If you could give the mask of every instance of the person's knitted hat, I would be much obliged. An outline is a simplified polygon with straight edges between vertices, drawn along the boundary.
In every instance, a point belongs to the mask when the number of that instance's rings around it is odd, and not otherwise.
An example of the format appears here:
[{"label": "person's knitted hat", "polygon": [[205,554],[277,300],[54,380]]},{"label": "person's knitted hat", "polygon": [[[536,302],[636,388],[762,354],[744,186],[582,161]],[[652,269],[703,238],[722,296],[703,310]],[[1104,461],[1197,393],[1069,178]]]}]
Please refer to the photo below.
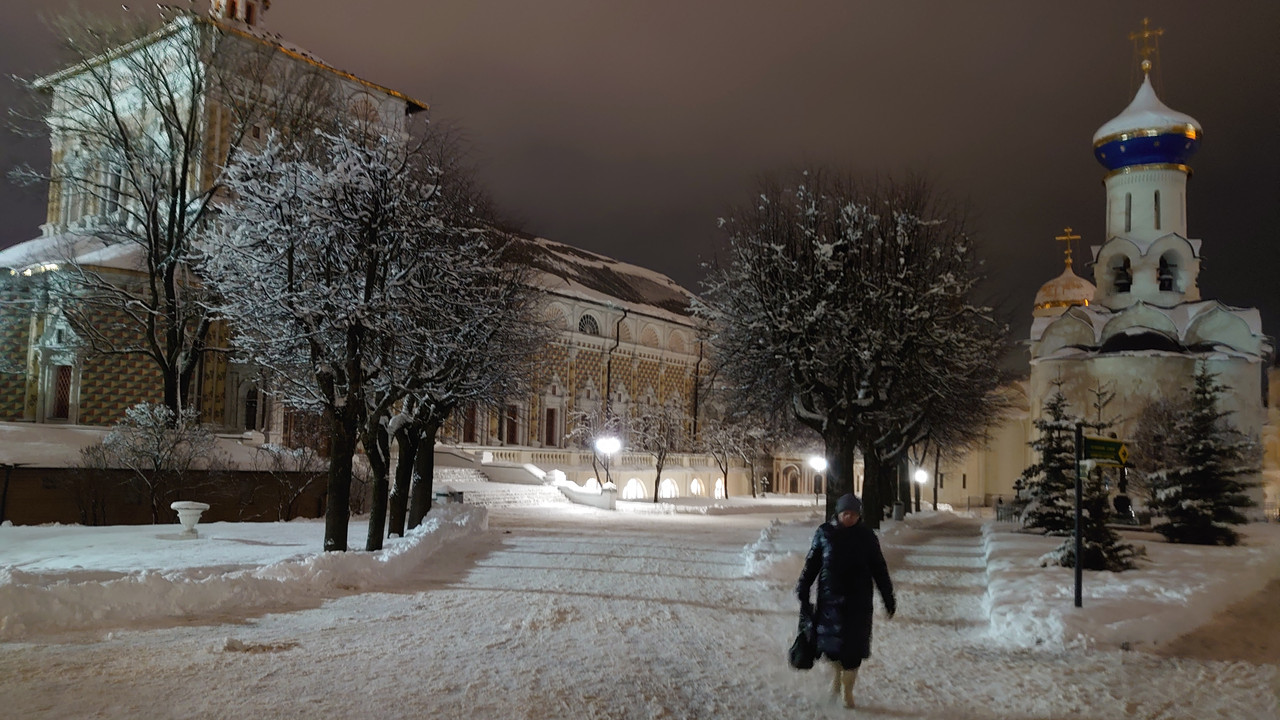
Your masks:
[{"label": "person's knitted hat", "polygon": [[844,512],[849,511],[862,514],[862,502],[855,496],[851,494],[847,494],[840,497],[837,501],[835,509],[837,515]]}]

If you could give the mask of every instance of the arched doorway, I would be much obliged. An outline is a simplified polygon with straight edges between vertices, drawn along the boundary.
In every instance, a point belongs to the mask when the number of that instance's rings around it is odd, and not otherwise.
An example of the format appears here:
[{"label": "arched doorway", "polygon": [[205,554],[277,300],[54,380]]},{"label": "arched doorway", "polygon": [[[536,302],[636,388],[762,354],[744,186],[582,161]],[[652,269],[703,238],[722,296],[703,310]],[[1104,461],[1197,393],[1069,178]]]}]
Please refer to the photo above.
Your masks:
[{"label": "arched doorway", "polygon": [[641,500],[647,498],[647,492],[642,482],[637,478],[630,478],[624,487],[622,494],[622,499],[627,500]]},{"label": "arched doorway", "polygon": [[794,466],[787,466],[783,471],[781,487],[783,491],[792,494],[800,494],[800,479],[801,475],[798,468]]}]

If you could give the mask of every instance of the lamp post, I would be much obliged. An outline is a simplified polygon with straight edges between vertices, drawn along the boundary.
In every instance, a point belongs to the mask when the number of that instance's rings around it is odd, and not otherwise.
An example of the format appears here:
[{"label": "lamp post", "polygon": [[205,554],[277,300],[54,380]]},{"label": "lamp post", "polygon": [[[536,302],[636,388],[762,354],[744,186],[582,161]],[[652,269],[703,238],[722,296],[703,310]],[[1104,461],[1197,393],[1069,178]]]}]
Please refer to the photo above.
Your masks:
[{"label": "lamp post", "polygon": [[[809,466],[815,471],[815,479],[818,474],[825,473],[828,467],[828,463],[825,457],[815,455],[810,457],[808,461]],[[820,504],[820,495],[817,490],[817,484],[815,481],[813,484],[815,495],[815,505]]]},{"label": "lamp post", "polygon": [[928,472],[922,467],[918,467],[915,471],[914,478],[916,484],[914,490],[914,508],[915,512],[921,512],[921,497],[923,485],[927,483],[929,478]]},{"label": "lamp post", "polygon": [[602,456],[606,477],[606,483],[612,483],[609,467],[610,461],[610,457],[621,449],[621,442],[619,438],[612,436],[603,436],[596,439],[595,444],[595,448],[598,454]]}]

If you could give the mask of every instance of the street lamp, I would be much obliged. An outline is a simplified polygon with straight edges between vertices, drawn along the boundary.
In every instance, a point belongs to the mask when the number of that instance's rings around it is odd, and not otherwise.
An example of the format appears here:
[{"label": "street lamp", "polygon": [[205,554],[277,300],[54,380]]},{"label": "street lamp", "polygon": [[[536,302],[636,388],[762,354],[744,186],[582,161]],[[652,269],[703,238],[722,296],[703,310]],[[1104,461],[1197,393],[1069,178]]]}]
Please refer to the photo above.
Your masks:
[{"label": "street lamp", "polygon": [[915,512],[921,512],[920,504],[923,485],[927,483],[929,478],[927,471],[922,467],[918,467],[914,474],[914,479],[916,484],[914,496],[915,496]]},{"label": "street lamp", "polygon": [[[815,474],[823,474],[827,469],[828,463],[824,456],[813,455],[808,460],[808,464],[815,472]],[[816,482],[814,483],[815,497],[815,504],[819,504],[819,495]]]},{"label": "street lamp", "polygon": [[609,467],[610,457],[621,449],[621,442],[619,438],[612,436],[603,436],[596,439],[595,444],[595,448],[598,454],[602,455],[606,478],[606,483],[612,483]]}]

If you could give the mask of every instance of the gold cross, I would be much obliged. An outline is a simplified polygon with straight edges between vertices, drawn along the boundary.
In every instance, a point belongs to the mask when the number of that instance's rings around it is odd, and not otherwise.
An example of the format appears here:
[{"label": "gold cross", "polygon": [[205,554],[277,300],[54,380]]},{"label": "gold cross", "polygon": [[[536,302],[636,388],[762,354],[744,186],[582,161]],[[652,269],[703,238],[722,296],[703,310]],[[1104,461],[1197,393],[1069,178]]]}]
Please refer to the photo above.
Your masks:
[{"label": "gold cross", "polygon": [[1151,56],[1158,54],[1157,40],[1164,32],[1163,28],[1151,29],[1149,18],[1144,18],[1142,31],[1130,33],[1129,38],[1134,44],[1135,50],[1142,58],[1141,67],[1144,73],[1149,73],[1152,67]]},{"label": "gold cross", "polygon": [[1055,241],[1061,241],[1065,243],[1065,265],[1069,270],[1072,266],[1072,241],[1081,239],[1081,236],[1072,233],[1072,227],[1064,227],[1064,235],[1055,236]]}]

